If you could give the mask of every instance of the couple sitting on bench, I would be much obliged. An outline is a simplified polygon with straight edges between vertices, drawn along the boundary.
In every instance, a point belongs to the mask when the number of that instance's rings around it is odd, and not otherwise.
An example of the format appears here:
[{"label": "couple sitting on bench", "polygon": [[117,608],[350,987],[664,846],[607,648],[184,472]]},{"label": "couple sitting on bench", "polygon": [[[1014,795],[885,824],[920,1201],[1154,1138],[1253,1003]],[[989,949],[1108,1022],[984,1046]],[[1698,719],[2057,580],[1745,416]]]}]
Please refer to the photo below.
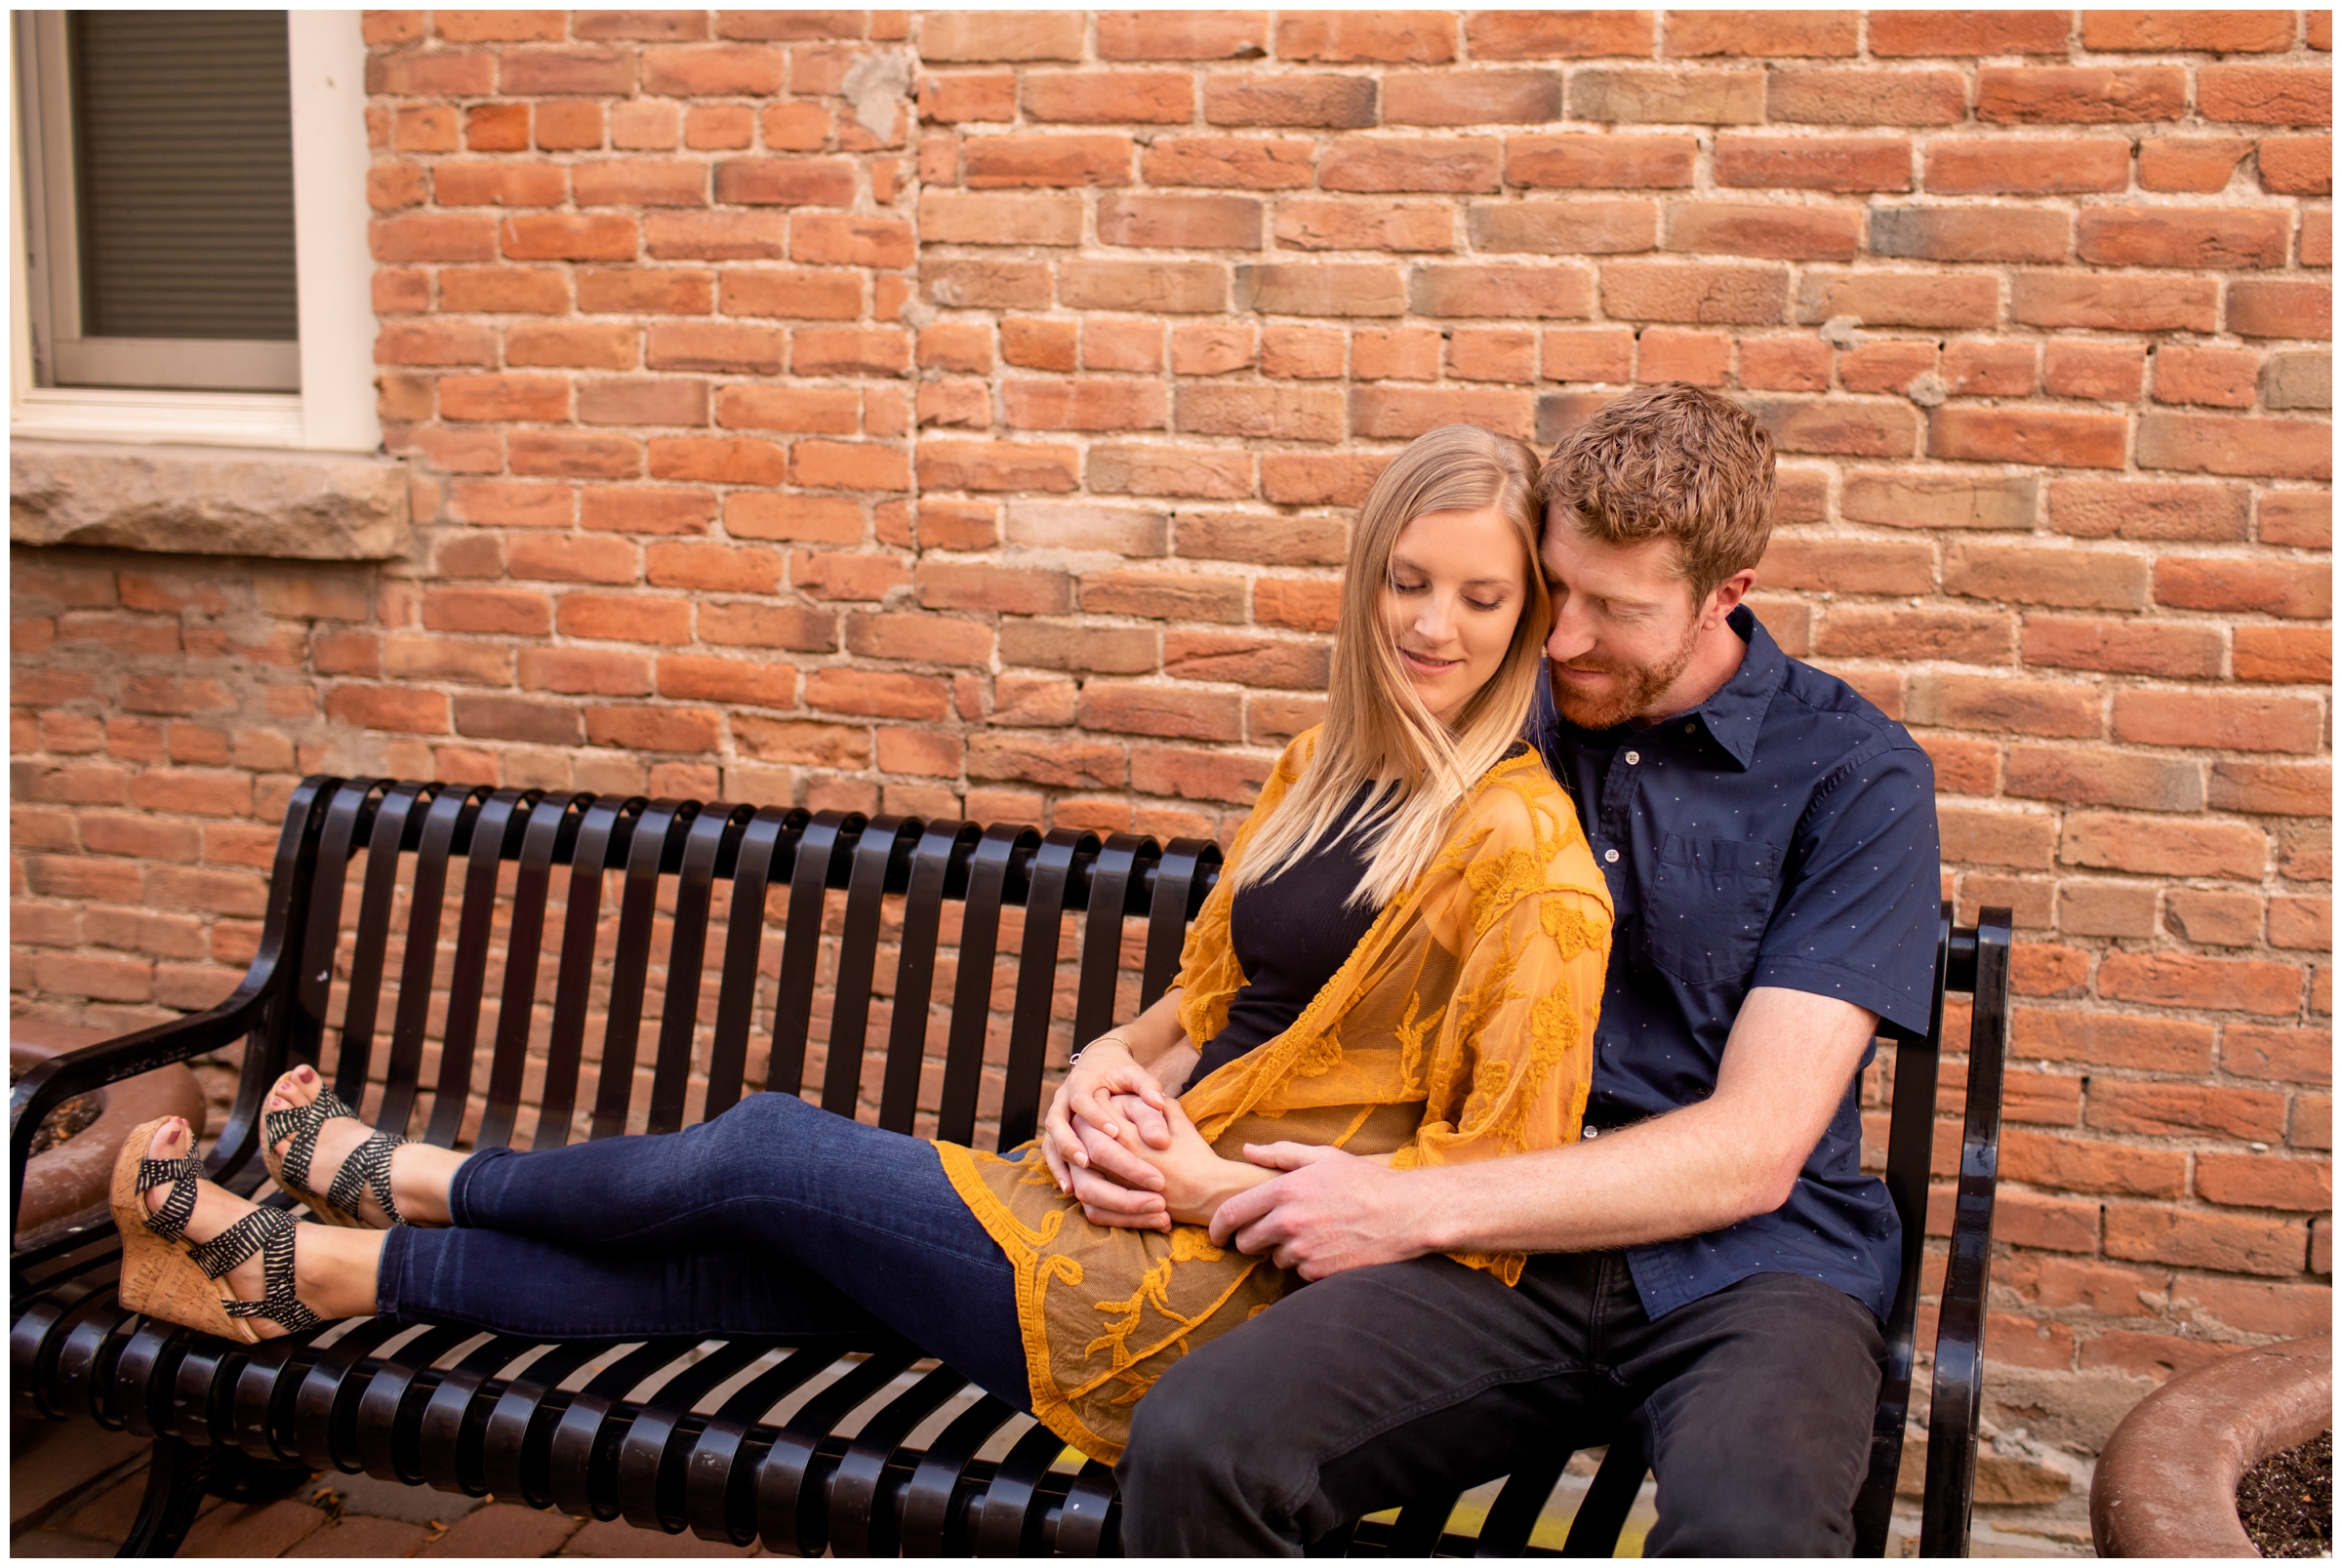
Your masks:
[{"label": "couple sitting on bench", "polygon": [[1651,1552],[1846,1554],[1876,1403],[1900,1228],[1883,1185],[1860,1174],[1856,1084],[1880,1020],[1927,1027],[1939,893],[1931,769],[1910,737],[1841,682],[1785,657],[1742,603],[1768,535],[1775,483],[1769,438],[1734,404],[1677,383],[1616,400],[1539,464],[1522,444],[1458,424],[1417,439],[1379,477],[1354,526],[1325,720],[1281,756],[1189,937],[1176,988],[1079,1052],[1036,1140],[1002,1158],[872,1128],[769,1093],[675,1134],[465,1155],[365,1129],[306,1065],[280,1079],[265,1107],[265,1161],[280,1186],[327,1224],[303,1226],[200,1180],[183,1121],[135,1133],[114,1178],[126,1307],[244,1341],[374,1312],[556,1340],[810,1335],[878,1319],[1090,1455],[1116,1463],[1130,1552],[1292,1555],[1365,1513],[1499,1477],[1539,1445],[1598,1443],[1640,1404],[1663,1503]]}]

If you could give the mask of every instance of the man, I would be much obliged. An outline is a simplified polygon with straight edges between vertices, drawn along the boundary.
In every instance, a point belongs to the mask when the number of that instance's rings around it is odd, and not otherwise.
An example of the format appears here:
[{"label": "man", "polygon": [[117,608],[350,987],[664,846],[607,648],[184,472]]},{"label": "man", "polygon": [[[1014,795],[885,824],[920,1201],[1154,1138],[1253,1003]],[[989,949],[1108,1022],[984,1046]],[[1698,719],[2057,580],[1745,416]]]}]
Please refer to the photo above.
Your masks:
[{"label": "man", "polygon": [[[1222,1207],[1211,1231],[1313,1282],[1173,1368],[1141,1402],[1119,1476],[1132,1553],[1289,1554],[1365,1512],[1508,1474],[1522,1456],[1607,1439],[1628,1408],[1645,1406],[1661,1504],[1650,1553],[1847,1554],[1897,1270],[1898,1220],[1881,1183],[1860,1175],[1856,1085],[1880,1019],[1924,1029],[1932,987],[1939,855],[1930,763],[1907,734],[1840,681],[1786,657],[1742,604],[1770,531],[1775,463],[1767,434],[1729,401],[1677,382],[1620,397],[1560,445],[1539,477],[1548,514],[1540,556],[1554,594],[1550,704],[1536,739],[1576,803],[1618,909],[1583,1143],[1465,1167],[1394,1172],[1330,1148],[1275,1144],[1251,1156],[1287,1173]],[[1443,1256],[1467,1249],[1536,1252],[1516,1288]]]}]

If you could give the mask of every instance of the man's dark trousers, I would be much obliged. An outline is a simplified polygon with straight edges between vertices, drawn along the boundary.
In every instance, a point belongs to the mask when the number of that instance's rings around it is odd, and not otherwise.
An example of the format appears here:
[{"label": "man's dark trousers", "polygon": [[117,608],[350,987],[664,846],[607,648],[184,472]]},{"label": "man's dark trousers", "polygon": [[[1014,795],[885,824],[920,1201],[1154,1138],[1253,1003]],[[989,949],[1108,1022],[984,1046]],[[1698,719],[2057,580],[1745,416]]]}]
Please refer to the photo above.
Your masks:
[{"label": "man's dark trousers", "polygon": [[1287,1555],[1366,1512],[1455,1492],[1509,1473],[1527,1456],[1604,1441],[1639,1398],[1650,1422],[1660,1520],[1645,1543],[1646,1555],[1849,1555],[1852,1506],[1864,1478],[1883,1354],[1879,1327],[1868,1308],[1832,1286],[1795,1274],[1755,1274],[1650,1322],[1637,1298],[1621,1253],[1532,1257],[1517,1288],[1438,1256],[1346,1272],[1312,1284],[1176,1364],[1137,1405],[1131,1443],[1116,1471],[1124,1506],[1123,1546],[1131,1555]]}]

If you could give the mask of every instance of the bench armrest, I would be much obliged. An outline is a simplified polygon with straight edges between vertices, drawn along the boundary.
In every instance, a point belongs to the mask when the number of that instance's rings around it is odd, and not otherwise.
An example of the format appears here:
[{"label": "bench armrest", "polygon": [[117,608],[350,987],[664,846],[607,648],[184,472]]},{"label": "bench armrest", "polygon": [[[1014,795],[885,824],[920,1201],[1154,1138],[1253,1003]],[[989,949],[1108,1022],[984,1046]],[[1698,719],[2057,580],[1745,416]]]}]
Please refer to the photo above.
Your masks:
[{"label": "bench armrest", "polygon": [[270,1012],[299,963],[318,837],[326,804],[341,781],[312,775],[292,790],[273,861],[262,935],[254,959],[232,994],[213,1008],[49,1060],[11,1087],[11,1213],[20,1205],[32,1140],[48,1112],[71,1097],[251,1037],[236,1103],[206,1162],[214,1177],[225,1176],[244,1163],[256,1146],[261,1087],[273,1077],[285,1049],[280,1013]]},{"label": "bench armrest", "polygon": [[72,1097],[219,1049],[250,1033],[258,1024],[266,998],[262,988],[248,979],[233,995],[214,1008],[50,1059],[36,1065],[11,1087],[11,1210],[20,1202],[34,1135],[49,1112]]},{"label": "bench armrest", "polygon": [[2009,1025],[2010,913],[2002,907],[1981,910],[1974,943],[1973,1010],[1960,1163],[1935,1347],[1920,1556],[1965,1556],[1967,1551],[1983,1383],[1982,1347],[1987,1302],[2003,1079]]}]

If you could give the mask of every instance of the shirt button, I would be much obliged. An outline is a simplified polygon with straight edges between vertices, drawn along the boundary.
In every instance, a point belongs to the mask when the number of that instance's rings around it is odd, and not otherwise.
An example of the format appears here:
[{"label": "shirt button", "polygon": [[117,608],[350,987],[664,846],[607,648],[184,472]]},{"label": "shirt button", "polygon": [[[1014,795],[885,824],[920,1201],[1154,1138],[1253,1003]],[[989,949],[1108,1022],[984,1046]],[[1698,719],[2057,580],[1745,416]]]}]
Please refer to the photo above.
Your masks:
[{"label": "shirt button", "polygon": [[1694,733],[1696,729],[1696,723],[1687,722],[1684,726],[1684,733],[1689,734]]},{"label": "shirt button", "polygon": [[1595,1139],[1599,1130],[1591,1126],[1583,1128],[1583,1137],[1588,1140]]},{"label": "shirt button", "polygon": [[1618,862],[1620,858],[1619,852],[1615,848],[1604,850],[1604,859],[1606,863],[1614,864]]},{"label": "shirt button", "polygon": [[1635,765],[1639,763],[1639,751],[1630,750],[1625,753],[1625,760],[1631,765]]}]

